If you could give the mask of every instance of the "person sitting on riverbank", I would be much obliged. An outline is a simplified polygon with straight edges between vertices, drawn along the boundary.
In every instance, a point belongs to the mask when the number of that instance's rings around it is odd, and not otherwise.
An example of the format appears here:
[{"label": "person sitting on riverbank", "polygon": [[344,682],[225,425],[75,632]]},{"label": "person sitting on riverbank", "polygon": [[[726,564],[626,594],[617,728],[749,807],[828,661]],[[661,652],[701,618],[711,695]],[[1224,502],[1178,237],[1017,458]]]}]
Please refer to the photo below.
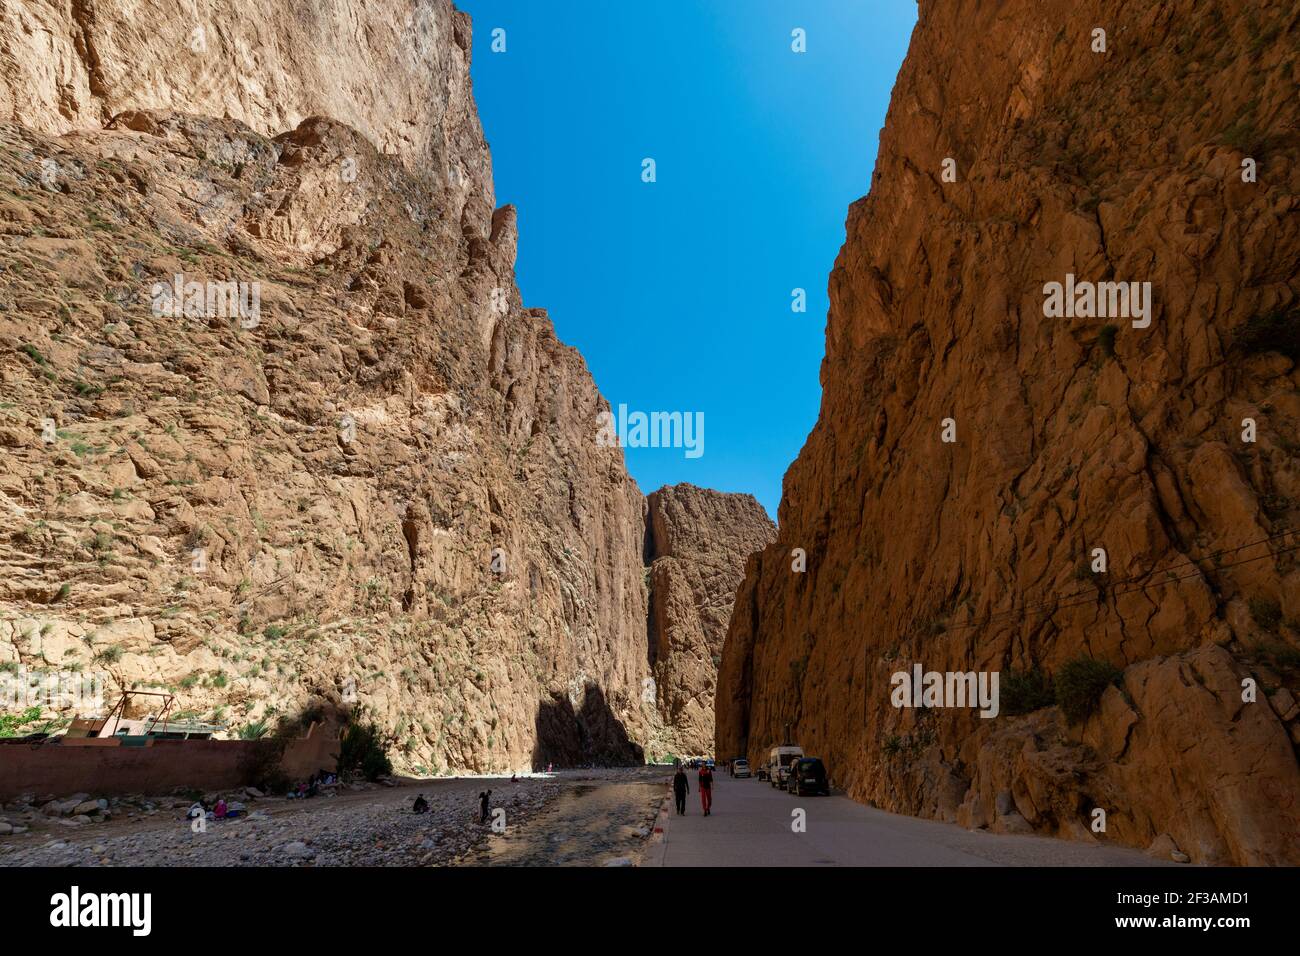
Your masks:
[{"label": "person sitting on riverbank", "polygon": [[413,809],[413,813],[420,814],[429,812],[429,805],[423,794],[419,794],[414,802]]}]

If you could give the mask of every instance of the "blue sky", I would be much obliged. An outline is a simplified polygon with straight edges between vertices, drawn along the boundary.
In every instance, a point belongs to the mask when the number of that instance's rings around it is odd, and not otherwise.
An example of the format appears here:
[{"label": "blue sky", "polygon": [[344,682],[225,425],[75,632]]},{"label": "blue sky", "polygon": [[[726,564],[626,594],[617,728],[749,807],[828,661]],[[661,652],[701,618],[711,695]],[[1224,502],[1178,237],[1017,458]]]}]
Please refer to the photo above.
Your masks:
[{"label": "blue sky", "polygon": [[[474,19],[473,77],[479,110],[493,156],[497,202],[518,207],[520,234],[517,278],[526,306],[547,308],[562,341],[579,348],[607,400],[630,410],[704,412],[704,454],[688,459],[682,449],[626,448],[627,465],[644,493],[677,481],[755,495],[775,518],[784,472],[799,451],[818,415],[829,272],[842,242],[847,205],[867,192],[890,93],[916,18],[916,0],[663,0],[457,0]],[[807,289],[807,312],[791,312],[791,291]],[[793,29],[806,30],[807,53],[791,52]],[[642,160],[655,159],[657,182],[642,183]],[[505,53],[492,53],[493,30],[505,29]]]}]

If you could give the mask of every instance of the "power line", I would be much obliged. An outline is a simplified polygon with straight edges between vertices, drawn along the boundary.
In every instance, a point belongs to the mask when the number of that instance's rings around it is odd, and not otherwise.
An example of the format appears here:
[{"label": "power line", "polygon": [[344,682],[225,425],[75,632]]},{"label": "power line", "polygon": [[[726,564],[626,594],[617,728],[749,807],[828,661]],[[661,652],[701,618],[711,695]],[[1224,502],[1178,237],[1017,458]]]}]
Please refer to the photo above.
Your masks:
[{"label": "power line", "polygon": [[[1162,570],[1167,574],[1178,568],[1196,565],[1195,569],[1188,573],[1157,582],[1137,583],[1142,579],[1160,572],[1155,570],[1120,581],[1118,585],[1111,589],[1111,593],[1117,595],[1179,582],[1205,574],[1197,563],[1223,555],[1235,553],[1295,534],[1296,529],[1288,529],[1244,545],[1212,552],[1199,558],[1191,558]],[[959,624],[944,628],[936,633],[945,633],[975,627],[983,627],[1011,616],[1022,617],[1037,610],[1050,609],[1049,618],[1059,611],[1096,602],[1098,595],[1092,592],[1080,591],[1065,595],[1053,601],[1038,602],[992,615],[982,621]],[[1300,551],[1300,543],[1261,555],[1215,566],[1219,570],[1245,565],[1267,558],[1275,558],[1288,553]],[[1061,599],[1088,594],[1088,599],[1061,604]],[[1116,609],[1115,614],[1122,619],[1123,615]],[[869,661],[864,661],[869,672]],[[867,699],[864,695],[864,709]],[[864,648],[868,655],[870,649]],[[1102,590],[1103,598],[1106,592]]]},{"label": "power line", "polygon": [[[1108,587],[1103,586],[1095,590],[1079,590],[1045,600],[994,613],[983,619],[944,627],[935,633],[946,633],[976,627],[982,627],[1011,618],[1021,617],[1038,611],[1050,609],[1051,614],[1064,609],[1095,603],[1099,596],[1104,598],[1107,593],[1116,596],[1174,583],[1206,574],[1199,563],[1225,555],[1238,553],[1297,533],[1296,529],[1288,529],[1240,546],[1218,550],[1196,558],[1191,558],[1162,569],[1155,569],[1123,579]],[[1216,563],[1216,570],[1234,567],[1300,550],[1300,544],[1230,563]],[[1146,580],[1157,574],[1169,574],[1183,567],[1194,567],[1190,573],[1154,582]],[[1070,601],[1083,596],[1084,600]]]}]

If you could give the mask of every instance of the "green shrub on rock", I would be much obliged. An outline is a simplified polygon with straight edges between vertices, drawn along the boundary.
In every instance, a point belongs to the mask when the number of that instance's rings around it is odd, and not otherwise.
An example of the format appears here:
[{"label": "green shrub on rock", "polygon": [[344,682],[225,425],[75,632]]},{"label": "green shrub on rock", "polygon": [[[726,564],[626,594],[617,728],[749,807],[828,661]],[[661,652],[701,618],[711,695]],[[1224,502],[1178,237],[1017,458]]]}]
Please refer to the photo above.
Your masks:
[{"label": "green shrub on rock", "polygon": [[1123,673],[1112,664],[1087,657],[1079,657],[1066,662],[1059,670],[1054,680],[1056,700],[1068,722],[1072,724],[1081,722],[1092,713],[1108,685],[1118,685]]}]

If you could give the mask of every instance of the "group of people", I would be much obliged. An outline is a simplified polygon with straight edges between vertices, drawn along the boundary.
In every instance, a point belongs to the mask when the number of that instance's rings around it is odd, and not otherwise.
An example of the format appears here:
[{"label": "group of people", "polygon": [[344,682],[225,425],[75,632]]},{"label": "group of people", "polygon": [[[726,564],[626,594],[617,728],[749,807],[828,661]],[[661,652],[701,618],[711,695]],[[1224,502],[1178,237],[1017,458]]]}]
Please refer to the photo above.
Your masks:
[{"label": "group of people", "polygon": [[337,775],[323,770],[311,775],[306,782],[301,782],[295,787],[291,788],[287,795],[288,799],[304,799],[318,796],[321,787],[337,784]]},{"label": "group of people", "polygon": [[210,807],[206,800],[200,799],[194,802],[187,812],[186,817],[192,820],[199,817],[203,817],[210,820],[222,820],[235,818],[243,814],[246,809],[245,804],[237,801],[232,801],[228,803],[224,797],[219,797]]},{"label": "group of people", "polygon": [[[708,817],[711,813],[713,774],[706,762],[699,765],[697,784],[703,810],[703,815]],[[689,792],[689,783],[687,775],[679,760],[673,780],[673,786],[677,815],[686,815],[686,797]]]},{"label": "group of people", "polygon": [[[479,793],[478,797],[480,810],[479,821],[481,825],[487,824],[491,814],[490,803],[491,789]],[[417,814],[430,813],[430,805],[422,792],[416,798],[412,807],[412,811]]]}]

